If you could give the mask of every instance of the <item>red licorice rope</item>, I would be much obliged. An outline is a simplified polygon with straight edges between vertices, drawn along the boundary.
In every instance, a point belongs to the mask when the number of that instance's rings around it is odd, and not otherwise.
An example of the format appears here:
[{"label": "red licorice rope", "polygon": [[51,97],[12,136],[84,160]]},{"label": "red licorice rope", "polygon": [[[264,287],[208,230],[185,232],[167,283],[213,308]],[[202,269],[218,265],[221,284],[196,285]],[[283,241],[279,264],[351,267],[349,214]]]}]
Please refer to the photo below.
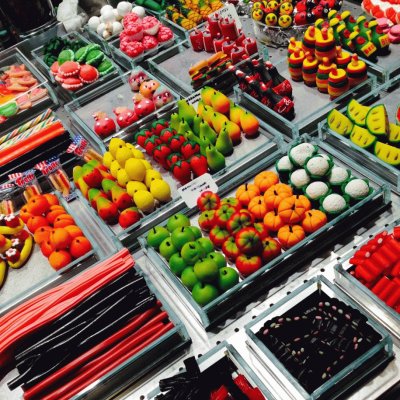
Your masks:
[{"label": "red licorice rope", "polygon": [[[80,368],[96,357],[108,350],[115,344],[142,327],[159,322],[167,317],[167,312],[160,312],[159,305],[156,306],[135,317],[123,328],[91,349],[84,353],[43,380],[36,385],[27,390],[23,395],[26,400],[31,399],[61,380],[78,368]],[[154,317],[157,312],[158,314]]]},{"label": "red licorice rope", "polygon": [[41,400],[67,400],[84,389],[89,385],[109,372],[162,336],[174,327],[170,321],[168,324],[158,323],[143,331],[142,329],[127,338],[119,344],[97,359],[93,360],[79,371],[79,375],[61,387],[49,394],[41,397]]},{"label": "red licorice rope", "polygon": [[80,302],[109,283],[134,266],[134,261],[127,249],[123,249],[112,257],[98,264],[92,268],[51,290],[32,299],[8,313],[0,319],[0,368],[6,367],[12,360],[14,347],[17,341],[32,333],[43,326],[53,321],[74,307]]}]

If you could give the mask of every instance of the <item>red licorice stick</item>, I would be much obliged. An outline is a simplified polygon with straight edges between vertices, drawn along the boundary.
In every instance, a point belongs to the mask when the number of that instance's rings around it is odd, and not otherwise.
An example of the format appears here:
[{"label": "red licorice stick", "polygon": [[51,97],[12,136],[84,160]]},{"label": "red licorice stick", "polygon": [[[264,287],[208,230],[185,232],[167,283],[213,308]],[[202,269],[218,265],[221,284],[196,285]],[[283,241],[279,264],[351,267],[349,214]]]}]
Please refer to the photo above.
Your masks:
[{"label": "red licorice stick", "polygon": [[386,276],[382,276],[379,281],[373,286],[372,291],[373,293],[379,297],[379,295],[388,284],[391,281]]},{"label": "red licorice stick", "polygon": [[[9,326],[15,327],[15,320],[20,320],[22,315],[27,315],[35,309],[37,309],[38,304],[46,305],[50,304],[48,300],[51,295],[54,300],[61,301],[67,292],[69,292],[70,297],[78,294],[85,286],[84,281],[88,285],[107,276],[111,277],[110,281],[121,274],[117,273],[114,277],[110,272],[115,268],[118,269],[117,267],[129,259],[129,254],[125,248],[117,254],[89,270],[84,272],[76,277],[55,288],[49,290],[29,300],[4,316],[0,318],[0,336]],[[38,318],[38,313],[34,312],[34,317]]]},{"label": "red licorice stick", "polygon": [[[108,338],[72,361],[58,370],[54,373],[43,380],[36,385],[27,390],[24,394],[24,398],[28,400],[42,392],[74,370],[84,365],[95,357],[109,349],[112,346],[123,339],[128,335],[130,335],[144,324],[156,313],[160,311],[158,306],[156,306],[133,318],[127,325],[117,332],[112,335]],[[160,313],[154,318],[150,322],[154,320],[164,313]]]},{"label": "red licorice stick", "polygon": [[[86,271],[57,288],[57,290],[52,289],[46,292],[48,297],[42,299],[42,309],[35,308],[35,312],[25,307],[22,315],[18,314],[19,307],[10,312],[15,316],[12,318],[6,315],[8,322],[6,327],[3,326],[2,321],[4,317],[0,319],[0,366],[5,367],[12,359],[13,347],[19,339],[21,339],[43,326],[56,319],[61,315],[75,306],[81,301],[104,286],[134,266],[134,262],[127,249],[124,249],[109,259]],[[30,305],[35,305],[35,298],[29,301]]]},{"label": "red licorice stick", "polygon": [[391,247],[394,251],[399,253],[400,251],[400,242],[396,240],[391,236],[388,236],[386,240],[385,239],[385,244],[387,244],[391,246]]},{"label": "red licorice stick", "polygon": [[380,247],[379,252],[383,255],[388,259],[390,260],[390,266],[394,265],[400,258],[400,253],[395,250],[390,244],[391,243],[385,243],[384,245]]},{"label": "red licorice stick", "polygon": [[395,284],[393,284],[397,286],[396,287],[393,292],[393,294],[392,292],[388,298],[387,297],[386,303],[388,306],[393,308],[394,307],[400,302],[400,286]]},{"label": "red licorice stick", "polygon": [[214,391],[210,394],[210,399],[208,400],[226,400],[230,398],[229,396],[230,396],[228,391],[226,387],[223,384],[221,387]]},{"label": "red licorice stick", "polygon": [[373,281],[380,275],[381,271],[377,270],[373,265],[368,268],[367,266],[361,265],[363,266],[358,266],[355,271],[356,275],[356,277],[360,277],[361,278],[367,282],[371,282]]},{"label": "red licorice stick", "polygon": [[369,258],[364,265],[367,265],[368,260],[369,260],[378,268],[382,271],[386,269],[390,264],[390,260],[385,257],[381,252],[380,249],[379,250],[373,253]]},{"label": "red licorice stick", "polygon": [[379,297],[382,301],[386,302],[387,300],[396,289],[397,287],[396,283],[395,283],[392,281],[390,281],[387,285],[381,292],[379,295]]},{"label": "red licorice stick", "polygon": [[400,226],[395,226],[397,227],[394,227],[393,231],[393,235],[395,240],[400,241]]},{"label": "red licorice stick", "polygon": [[398,277],[397,277],[393,279],[393,283],[394,282],[399,285],[400,285],[400,278]]},{"label": "red licorice stick", "polygon": [[395,277],[400,276],[400,261],[398,261],[393,267],[391,271],[391,275]]},{"label": "red licorice stick", "polygon": [[109,372],[141,350],[172,329],[174,325],[171,322],[161,327],[158,324],[149,330],[139,335],[135,332],[133,340],[127,341],[126,345],[121,348],[117,351],[113,349],[106,353],[107,357],[103,356],[87,365],[78,376],[70,381],[66,384],[55,391],[41,398],[41,400],[68,400],[90,384]]}]

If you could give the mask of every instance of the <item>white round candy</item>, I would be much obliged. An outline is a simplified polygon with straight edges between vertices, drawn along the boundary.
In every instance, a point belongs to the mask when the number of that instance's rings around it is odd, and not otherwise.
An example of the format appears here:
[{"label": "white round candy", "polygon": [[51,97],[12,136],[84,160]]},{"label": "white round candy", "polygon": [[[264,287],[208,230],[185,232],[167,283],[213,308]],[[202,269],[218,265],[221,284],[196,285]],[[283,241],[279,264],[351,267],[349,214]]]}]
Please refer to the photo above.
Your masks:
[{"label": "white round candy", "polygon": [[108,12],[106,11],[111,12],[109,11],[113,12],[113,7],[110,5],[105,5],[101,8],[100,13],[102,15],[104,15],[104,13]]},{"label": "white round candy", "polygon": [[121,1],[123,2],[118,3],[117,8],[119,15],[124,16],[132,11],[132,4],[126,1]]},{"label": "white round candy", "polygon": [[119,22],[116,21],[112,23],[112,33],[113,35],[118,34],[122,32],[123,28],[122,24]]},{"label": "white round candy", "polygon": [[113,9],[105,11],[102,15],[103,19],[103,20],[105,23],[109,22],[113,22],[115,21],[115,17]]},{"label": "white round candy", "polygon": [[97,28],[96,31],[99,35],[102,35],[104,31],[106,26],[105,23],[100,23]]},{"label": "white round candy", "polygon": [[104,39],[109,39],[107,38],[111,37],[111,33],[107,30],[104,30],[102,36]]},{"label": "white round candy", "polygon": [[88,21],[88,25],[92,30],[96,30],[100,23],[100,18],[96,16],[92,16]]},{"label": "white round candy", "polygon": [[133,6],[132,12],[136,14],[141,18],[144,18],[146,13],[145,14],[145,9],[141,6],[135,6],[134,8]]}]

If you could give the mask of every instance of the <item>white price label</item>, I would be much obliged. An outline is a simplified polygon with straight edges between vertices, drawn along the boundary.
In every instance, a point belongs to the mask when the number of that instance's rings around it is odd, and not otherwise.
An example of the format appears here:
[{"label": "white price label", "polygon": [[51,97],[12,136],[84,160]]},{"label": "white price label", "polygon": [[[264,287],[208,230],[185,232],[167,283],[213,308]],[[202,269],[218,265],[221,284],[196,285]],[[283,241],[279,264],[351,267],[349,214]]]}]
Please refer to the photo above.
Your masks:
[{"label": "white price label", "polygon": [[200,101],[201,97],[200,91],[198,91],[194,93],[186,98],[187,103],[190,105],[194,105],[198,103]]},{"label": "white price label", "polygon": [[211,191],[217,194],[218,188],[216,183],[210,174],[206,173],[198,177],[187,184],[178,189],[178,191],[186,204],[190,208],[196,206],[197,202],[197,198],[205,191]]},{"label": "white price label", "polygon": [[242,27],[241,21],[233,4],[227,4],[227,5],[214,12],[209,15],[212,16],[216,14],[217,14],[222,18],[230,18],[234,20],[235,20],[236,25],[237,29],[241,29]]}]

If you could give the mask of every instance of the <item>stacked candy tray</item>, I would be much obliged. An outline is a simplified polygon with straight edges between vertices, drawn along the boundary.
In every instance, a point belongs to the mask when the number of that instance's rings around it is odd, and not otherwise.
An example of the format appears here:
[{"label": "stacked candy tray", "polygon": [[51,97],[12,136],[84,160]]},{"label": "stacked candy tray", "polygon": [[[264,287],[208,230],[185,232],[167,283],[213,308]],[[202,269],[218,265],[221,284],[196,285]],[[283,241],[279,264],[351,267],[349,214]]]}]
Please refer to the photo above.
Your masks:
[{"label": "stacked candy tray", "polygon": [[[369,174],[377,175],[386,181],[390,183],[391,187],[396,193],[400,193],[400,173],[399,169],[400,163],[399,158],[400,154],[396,142],[396,135],[400,137],[400,129],[395,127],[398,123],[400,87],[399,89],[400,78],[398,77],[377,88],[361,98],[358,103],[348,101],[343,108],[338,109],[345,117],[344,122],[351,121],[347,129],[346,124],[342,124],[346,132],[341,134],[342,130],[336,126],[338,122],[333,114],[329,114],[326,119],[319,124],[319,137],[342,153],[365,166]],[[380,136],[374,137],[371,133],[371,129],[366,126],[367,112],[375,107],[376,111],[380,109],[387,115],[387,120],[383,122],[383,128],[387,130]],[[384,143],[384,146],[389,145],[388,150],[379,150],[376,143]],[[360,119],[354,119],[355,115],[360,112]],[[354,124],[350,117],[355,121]]]},{"label": "stacked candy tray", "polygon": [[[335,217],[331,217],[327,223],[296,244],[291,246],[251,274],[240,274],[239,282],[234,286],[216,297],[206,305],[201,306],[192,297],[191,293],[171,270],[165,258],[148,244],[147,237],[150,231],[139,237],[139,241],[147,257],[147,261],[163,278],[169,286],[179,297],[202,325],[207,329],[224,319],[235,309],[247,303],[261,292],[272,286],[303,264],[308,257],[313,256],[314,249],[327,246],[331,243],[336,243],[338,239],[348,228],[355,229],[364,221],[369,219],[387,205],[389,193],[386,186],[376,180],[370,180],[370,194],[361,201],[351,206],[345,211]],[[277,147],[274,152],[244,172],[240,173],[218,188],[218,194],[221,199],[235,197],[236,189],[241,185],[252,183],[254,177],[264,171],[274,170],[275,163],[288,153],[287,146]],[[345,158],[331,147],[318,140],[313,140],[305,135],[292,143],[293,146],[303,142],[317,145],[320,153],[331,157],[336,165],[347,169],[356,177],[365,178],[365,172],[357,165]],[[189,217],[192,226],[198,226],[199,211],[197,207],[180,211]],[[160,221],[159,225],[165,226],[166,224]],[[294,193],[303,193],[298,191]]]}]

